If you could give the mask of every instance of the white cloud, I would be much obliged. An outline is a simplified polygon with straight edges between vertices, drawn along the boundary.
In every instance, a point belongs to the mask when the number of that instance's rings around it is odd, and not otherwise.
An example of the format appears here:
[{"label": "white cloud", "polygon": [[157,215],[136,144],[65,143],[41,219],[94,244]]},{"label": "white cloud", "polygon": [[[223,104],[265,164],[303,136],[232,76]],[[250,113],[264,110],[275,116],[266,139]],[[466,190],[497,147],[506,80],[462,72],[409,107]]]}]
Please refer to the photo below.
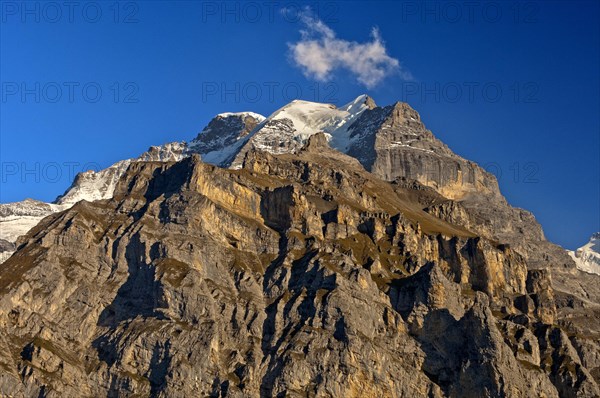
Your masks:
[{"label": "white cloud", "polygon": [[410,72],[404,70],[398,60],[389,56],[377,28],[373,28],[371,35],[371,41],[364,43],[349,41],[337,38],[335,32],[320,20],[313,17],[307,12],[301,15],[301,20],[307,28],[301,31],[302,38],[299,42],[288,44],[293,62],[302,69],[305,76],[321,81],[330,80],[333,72],[339,68],[345,68],[355,75],[358,81],[368,88],[372,88],[381,82],[386,77],[394,73],[398,73],[406,80],[413,80]]}]

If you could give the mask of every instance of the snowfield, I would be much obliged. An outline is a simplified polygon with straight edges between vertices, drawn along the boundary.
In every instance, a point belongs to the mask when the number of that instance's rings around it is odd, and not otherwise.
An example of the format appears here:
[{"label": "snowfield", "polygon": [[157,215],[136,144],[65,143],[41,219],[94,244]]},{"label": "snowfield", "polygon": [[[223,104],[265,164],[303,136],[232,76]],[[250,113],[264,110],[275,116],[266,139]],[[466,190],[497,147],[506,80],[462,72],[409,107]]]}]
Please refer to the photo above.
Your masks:
[{"label": "snowfield", "polygon": [[568,251],[569,255],[573,258],[579,269],[585,272],[592,273],[600,275],[600,232],[593,234],[588,243],[574,251]]}]

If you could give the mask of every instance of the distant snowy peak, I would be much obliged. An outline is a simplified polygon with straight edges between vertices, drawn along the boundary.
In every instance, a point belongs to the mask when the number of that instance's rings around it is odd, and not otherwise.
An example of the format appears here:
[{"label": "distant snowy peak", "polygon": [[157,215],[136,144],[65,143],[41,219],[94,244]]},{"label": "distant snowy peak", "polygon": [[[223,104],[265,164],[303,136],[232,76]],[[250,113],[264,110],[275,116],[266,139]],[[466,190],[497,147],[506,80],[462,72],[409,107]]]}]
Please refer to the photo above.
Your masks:
[{"label": "distant snowy peak", "polygon": [[[243,143],[228,149],[229,160],[222,165],[237,168],[241,165],[243,158],[248,151],[255,149],[275,154],[288,153],[294,153],[304,146],[309,137],[319,132],[324,132],[330,141],[342,146],[348,128],[363,112],[376,106],[373,100],[366,95],[361,95],[349,103],[339,108],[332,104],[312,102],[301,100],[295,100],[279,109],[273,113],[263,121],[244,139]],[[210,158],[203,157],[204,161],[211,162]],[[338,136],[343,138],[337,140]]]},{"label": "distant snowy peak", "polygon": [[377,106],[374,100],[366,94],[362,94],[356,98],[356,99],[339,108],[352,114],[356,114],[360,113],[365,109],[373,109]]},{"label": "distant snowy peak", "polygon": [[152,146],[135,160],[139,161],[177,161],[181,160],[187,156],[186,153],[188,149],[186,142],[174,142],[156,146]]},{"label": "distant snowy peak", "polygon": [[286,119],[291,121],[293,128],[298,136],[305,139],[318,132],[323,132],[333,135],[337,131],[347,125],[358,117],[363,112],[368,109],[372,109],[375,105],[372,99],[366,95],[361,95],[351,102],[339,108],[332,104],[320,103],[298,100],[293,101],[275,112],[267,119],[265,126],[269,125],[270,121]]},{"label": "distant snowy peak", "polygon": [[[132,162],[141,161],[178,161],[189,155],[186,142],[174,142],[158,146],[152,146],[137,158],[119,161],[107,168],[99,171],[90,170],[77,174],[73,182],[63,195],[59,196],[54,203],[50,203],[29,199],[14,203],[0,204],[0,242],[14,243],[18,237],[25,234],[43,218],[53,213],[67,209],[81,200],[92,201],[111,198],[118,181]],[[2,249],[3,245],[0,249],[0,264],[4,261],[12,251]]]},{"label": "distant snowy peak", "polygon": [[107,168],[97,172],[91,170],[77,174],[72,184],[63,195],[59,196],[54,203],[61,205],[72,205],[82,200],[92,201],[111,198],[117,183],[120,177],[127,169],[132,160],[128,159],[116,163]]},{"label": "distant snowy peak", "polygon": [[296,100],[274,112],[269,118],[261,130],[264,132],[269,126],[276,125],[281,121],[288,120],[290,129],[298,136],[302,138],[306,138],[320,131],[331,132],[335,125],[348,116],[348,112],[337,108],[333,105],[329,104],[309,102],[307,101]]},{"label": "distant snowy peak", "polygon": [[266,119],[265,116],[259,114],[254,112],[250,112],[246,111],[248,112],[231,112],[221,113],[216,116],[218,118],[227,118],[232,117],[244,119],[247,117],[249,117],[253,118],[259,122],[259,123]]},{"label": "distant snowy peak", "polygon": [[600,231],[592,235],[589,242],[575,251],[568,251],[569,254],[573,259],[580,270],[590,273],[600,274]]},{"label": "distant snowy peak", "polygon": [[14,251],[17,238],[25,233],[39,222],[43,218],[53,213],[66,209],[69,206],[63,206],[30,199],[26,199],[19,202],[0,204],[0,263],[6,260]]},{"label": "distant snowy peak", "polygon": [[0,219],[8,219],[12,217],[31,216],[45,216],[59,209],[58,205],[48,203],[31,199],[26,199],[19,202],[0,204]]}]

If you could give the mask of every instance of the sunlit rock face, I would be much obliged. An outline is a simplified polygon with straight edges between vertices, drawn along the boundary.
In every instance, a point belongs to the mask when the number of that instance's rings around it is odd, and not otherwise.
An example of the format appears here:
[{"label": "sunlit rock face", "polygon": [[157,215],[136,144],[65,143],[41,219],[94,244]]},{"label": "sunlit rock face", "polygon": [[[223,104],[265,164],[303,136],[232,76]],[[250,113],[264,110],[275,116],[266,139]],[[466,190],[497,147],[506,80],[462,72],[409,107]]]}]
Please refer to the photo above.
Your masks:
[{"label": "sunlit rock face", "polygon": [[[80,202],[65,211],[49,215],[18,241],[18,251],[0,267],[0,395],[20,397],[39,396],[190,396],[481,397],[527,397],[598,396],[600,313],[598,303],[598,279],[587,279],[571,264],[552,263],[557,256],[533,239],[521,250],[496,238],[493,224],[467,205],[413,179],[405,178],[391,182],[365,170],[360,160],[329,148],[327,133],[312,134],[295,153],[274,154],[251,147],[235,171],[204,163],[198,154],[177,161],[133,161],[117,182],[111,199]],[[529,259],[534,246],[548,254],[549,267],[539,268]],[[503,233],[509,235],[511,219],[505,221]],[[577,289],[566,281],[577,281]]]}]

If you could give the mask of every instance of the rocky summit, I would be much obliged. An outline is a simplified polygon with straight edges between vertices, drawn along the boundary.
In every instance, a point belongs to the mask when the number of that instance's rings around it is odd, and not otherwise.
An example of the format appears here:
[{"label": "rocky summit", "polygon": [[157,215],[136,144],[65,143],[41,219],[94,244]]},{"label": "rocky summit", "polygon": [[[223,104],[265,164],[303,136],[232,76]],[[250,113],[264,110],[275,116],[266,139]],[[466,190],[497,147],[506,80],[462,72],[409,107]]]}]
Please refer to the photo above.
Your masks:
[{"label": "rocky summit", "polygon": [[532,213],[511,207],[501,195],[495,178],[476,164],[458,156],[426,129],[417,112],[403,102],[380,108],[366,95],[342,106],[295,101],[266,118],[250,113],[218,115],[192,142],[154,148],[141,157],[100,172],[80,175],[71,188],[53,206],[33,201],[1,207],[0,216],[15,223],[31,213],[42,219],[11,246],[10,238],[1,243],[14,253],[0,267],[0,397],[547,397],[600,397],[600,275],[582,272],[568,252],[546,240]]}]

